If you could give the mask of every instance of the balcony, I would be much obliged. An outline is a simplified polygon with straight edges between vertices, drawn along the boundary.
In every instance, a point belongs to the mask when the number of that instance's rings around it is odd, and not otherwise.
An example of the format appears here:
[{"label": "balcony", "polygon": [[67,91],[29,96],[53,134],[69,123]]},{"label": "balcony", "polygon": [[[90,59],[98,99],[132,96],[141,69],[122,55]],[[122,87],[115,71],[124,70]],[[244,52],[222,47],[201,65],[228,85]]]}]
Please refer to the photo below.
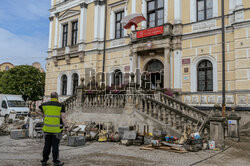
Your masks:
[{"label": "balcony", "polygon": [[156,27],[140,30],[134,31],[132,32],[130,37],[132,42],[135,42],[143,40],[147,40],[153,38],[165,37],[174,36],[178,36],[182,35],[182,25],[179,24],[173,25],[169,23],[167,23],[162,26]]}]

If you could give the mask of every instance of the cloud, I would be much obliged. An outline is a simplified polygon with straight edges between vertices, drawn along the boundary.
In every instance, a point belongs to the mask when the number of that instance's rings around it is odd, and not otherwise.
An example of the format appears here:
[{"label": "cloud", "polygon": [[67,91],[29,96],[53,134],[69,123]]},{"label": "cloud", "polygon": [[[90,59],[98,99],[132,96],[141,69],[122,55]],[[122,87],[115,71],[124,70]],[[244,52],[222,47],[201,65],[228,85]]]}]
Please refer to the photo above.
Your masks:
[{"label": "cloud", "polygon": [[24,36],[16,35],[12,33],[5,29],[0,28],[0,51],[1,49],[0,56],[0,63],[5,62],[10,62],[14,64],[14,65],[29,64],[29,65],[36,61],[40,62],[44,67],[45,64],[45,59],[47,56],[46,52],[47,46],[47,44],[46,39],[37,39],[36,37]]},{"label": "cloud", "polygon": [[35,61],[40,62],[44,67],[45,63],[45,59],[47,56],[48,37],[49,27],[49,22],[48,18],[49,16],[50,0],[0,0],[0,57],[0,63],[7,61],[12,63],[16,65],[27,64],[31,64]]}]

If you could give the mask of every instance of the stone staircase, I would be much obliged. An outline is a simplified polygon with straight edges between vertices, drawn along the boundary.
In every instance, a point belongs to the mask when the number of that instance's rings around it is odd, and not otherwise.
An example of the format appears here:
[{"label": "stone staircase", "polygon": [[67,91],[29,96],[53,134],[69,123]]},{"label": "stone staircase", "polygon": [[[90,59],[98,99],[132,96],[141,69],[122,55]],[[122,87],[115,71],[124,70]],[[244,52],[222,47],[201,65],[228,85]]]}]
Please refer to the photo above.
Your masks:
[{"label": "stone staircase", "polygon": [[[208,118],[208,114],[186,104],[178,100],[157,91],[153,94],[145,94],[137,92],[135,91],[128,91],[127,94],[83,94],[81,90],[81,95],[73,96],[64,101],[64,103],[66,110],[81,110],[81,112],[94,113],[98,113],[94,116],[103,116],[104,114],[101,115],[100,113],[114,114],[123,114],[124,118],[130,112],[131,116],[121,119],[121,121],[129,121],[128,119],[131,117],[131,119],[141,119],[141,121],[153,121],[149,124],[156,124],[164,129],[169,133],[176,136],[181,136],[184,131],[185,130],[189,129],[195,132],[200,130],[200,133],[206,135],[208,134],[209,126],[207,123]],[[136,124],[140,124],[136,120],[132,120]]]}]

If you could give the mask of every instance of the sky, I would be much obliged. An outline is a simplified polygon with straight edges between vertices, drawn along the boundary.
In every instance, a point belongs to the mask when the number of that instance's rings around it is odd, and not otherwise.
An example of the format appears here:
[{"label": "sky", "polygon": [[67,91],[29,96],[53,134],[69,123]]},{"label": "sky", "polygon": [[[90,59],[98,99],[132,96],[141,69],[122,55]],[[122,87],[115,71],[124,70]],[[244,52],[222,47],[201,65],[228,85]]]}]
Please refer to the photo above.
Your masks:
[{"label": "sky", "polygon": [[4,62],[9,62],[15,65],[23,65],[27,64],[30,65],[34,62],[38,62],[41,63],[42,67],[45,68],[48,47],[49,29],[49,16],[50,0],[0,0],[0,64]]}]

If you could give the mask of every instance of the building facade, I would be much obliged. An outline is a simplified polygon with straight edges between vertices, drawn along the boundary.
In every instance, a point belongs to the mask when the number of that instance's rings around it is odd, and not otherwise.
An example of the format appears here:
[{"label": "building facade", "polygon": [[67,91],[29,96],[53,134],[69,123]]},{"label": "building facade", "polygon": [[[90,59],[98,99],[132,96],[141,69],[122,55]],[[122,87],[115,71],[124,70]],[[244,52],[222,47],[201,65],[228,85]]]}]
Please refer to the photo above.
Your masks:
[{"label": "building facade", "polygon": [[[87,83],[91,77],[89,73],[98,73],[103,71],[109,73],[105,80],[109,85],[114,84],[118,85],[127,83],[129,78],[124,73],[135,72],[137,70],[150,72],[151,87],[155,87],[158,82],[162,88],[170,88],[181,93],[183,101],[187,104],[206,107],[212,106],[216,103],[222,103],[222,58],[221,1],[217,0],[109,0],[105,1],[99,0],[52,0],[50,12],[50,29],[47,64],[45,95],[49,96],[52,91],[57,91],[63,100],[75,93],[76,86],[80,84],[80,78],[84,77]],[[249,51],[250,41],[249,37],[250,29],[250,0],[225,0],[225,38],[226,90],[226,102],[228,106],[235,104],[245,107],[250,106],[250,64]],[[123,29],[121,23],[122,18],[132,13],[142,13],[147,20],[139,24],[136,30],[134,26],[128,30]],[[140,83],[139,73],[137,82]]]},{"label": "building facade", "polygon": [[7,71],[15,66],[11,63],[9,62],[5,62],[1,64],[0,65],[0,71]]}]

